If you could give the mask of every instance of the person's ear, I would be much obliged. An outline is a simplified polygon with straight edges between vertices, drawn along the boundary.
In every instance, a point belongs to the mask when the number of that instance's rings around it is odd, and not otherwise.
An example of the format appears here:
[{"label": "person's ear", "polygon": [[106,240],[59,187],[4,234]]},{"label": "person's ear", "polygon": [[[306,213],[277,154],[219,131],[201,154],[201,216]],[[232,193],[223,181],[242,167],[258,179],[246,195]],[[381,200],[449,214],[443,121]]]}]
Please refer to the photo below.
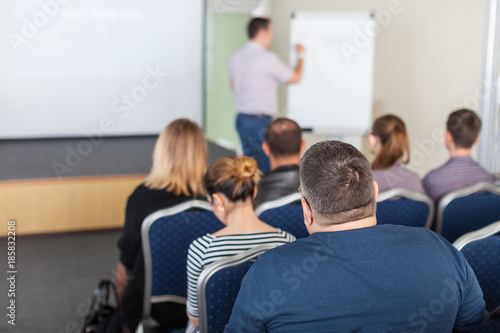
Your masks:
[{"label": "person's ear", "polygon": [[271,155],[269,144],[267,142],[263,142],[262,144],[262,148],[266,156],[270,157]]},{"label": "person's ear", "polygon": [[220,211],[224,211],[225,209],[225,204],[223,198],[220,194],[216,193],[212,195],[212,204],[215,208],[216,209]]},{"label": "person's ear", "polygon": [[447,131],[446,134],[446,147],[450,148],[454,146],[454,142],[453,137],[449,131]]},{"label": "person's ear", "polygon": [[306,146],[306,142],[307,141],[303,140],[301,142],[300,150],[300,154],[302,154],[305,150]]},{"label": "person's ear", "polygon": [[375,181],[373,181],[374,187],[374,194],[375,202],[376,202],[378,198],[379,190],[378,183]]},{"label": "person's ear", "polygon": [[311,226],[314,221],[314,218],[308,204],[306,203],[304,199],[302,199],[301,202],[303,210],[304,220],[305,225],[307,226]]},{"label": "person's ear", "polygon": [[478,144],[480,141],[480,137],[479,134],[474,142],[474,144]]},{"label": "person's ear", "polygon": [[380,138],[377,136],[373,134],[369,134],[368,136],[369,148],[371,153],[376,154],[379,147],[381,143],[380,142]]},{"label": "person's ear", "polygon": [[255,185],[253,194],[253,198],[254,200],[257,196],[258,192],[258,187],[256,186]]}]

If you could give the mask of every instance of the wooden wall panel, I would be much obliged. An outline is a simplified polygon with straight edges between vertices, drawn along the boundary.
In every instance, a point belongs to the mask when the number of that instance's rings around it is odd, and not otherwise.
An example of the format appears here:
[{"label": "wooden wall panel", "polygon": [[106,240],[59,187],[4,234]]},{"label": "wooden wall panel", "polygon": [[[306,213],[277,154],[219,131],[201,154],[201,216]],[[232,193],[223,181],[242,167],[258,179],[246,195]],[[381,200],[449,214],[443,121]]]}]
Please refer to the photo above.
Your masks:
[{"label": "wooden wall panel", "polygon": [[126,201],[128,197],[137,186],[144,181],[146,175],[134,175],[132,176],[87,177],[60,180],[56,179],[36,180],[8,181],[0,182],[0,236],[5,236],[7,232],[7,221],[12,219],[16,220],[16,235],[63,232],[99,229],[119,228],[123,226]]}]

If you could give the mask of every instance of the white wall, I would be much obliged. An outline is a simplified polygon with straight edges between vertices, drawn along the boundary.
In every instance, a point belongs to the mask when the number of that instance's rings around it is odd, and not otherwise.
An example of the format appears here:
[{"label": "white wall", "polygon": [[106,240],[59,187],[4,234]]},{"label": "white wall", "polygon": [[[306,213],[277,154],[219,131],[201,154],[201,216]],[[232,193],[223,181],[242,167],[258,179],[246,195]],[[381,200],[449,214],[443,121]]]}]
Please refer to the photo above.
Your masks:
[{"label": "white wall", "polygon": [[[411,166],[422,176],[446,161],[448,157],[441,135],[444,131],[446,118],[450,111],[459,106],[468,106],[478,111],[480,102],[475,96],[481,82],[486,21],[486,0],[400,0],[401,12],[392,16],[389,24],[383,28],[376,38],[375,53],[374,90],[374,118],[390,113],[400,116],[406,122],[409,132],[413,159]],[[284,61],[288,61],[290,15],[294,11],[371,11],[376,12],[389,9],[393,0],[335,0],[272,0],[272,17],[276,36],[273,48]],[[282,114],[286,112],[286,89],[282,88],[280,92],[280,107]],[[309,141],[317,138],[306,136]],[[365,146],[364,152],[371,157]]]}]

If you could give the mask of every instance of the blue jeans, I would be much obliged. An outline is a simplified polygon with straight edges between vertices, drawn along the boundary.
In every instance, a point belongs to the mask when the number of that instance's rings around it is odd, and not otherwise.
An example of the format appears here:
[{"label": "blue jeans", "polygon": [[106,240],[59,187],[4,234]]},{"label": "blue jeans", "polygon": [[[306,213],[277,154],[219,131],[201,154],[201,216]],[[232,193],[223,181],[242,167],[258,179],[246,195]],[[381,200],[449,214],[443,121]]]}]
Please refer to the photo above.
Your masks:
[{"label": "blue jeans", "polygon": [[270,116],[265,116],[255,117],[238,114],[237,118],[236,125],[241,141],[244,155],[256,159],[260,170],[263,172],[270,172],[270,166],[269,159],[262,150],[262,144],[265,140],[265,131],[272,119]]}]

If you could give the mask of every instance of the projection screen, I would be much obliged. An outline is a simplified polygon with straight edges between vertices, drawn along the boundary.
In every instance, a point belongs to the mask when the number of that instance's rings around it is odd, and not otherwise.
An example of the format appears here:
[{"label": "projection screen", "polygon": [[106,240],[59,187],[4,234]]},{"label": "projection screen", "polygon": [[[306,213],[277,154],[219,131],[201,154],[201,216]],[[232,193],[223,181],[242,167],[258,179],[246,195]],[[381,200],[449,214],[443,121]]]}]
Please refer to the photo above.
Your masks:
[{"label": "projection screen", "polygon": [[157,134],[172,120],[183,116],[202,124],[203,37],[204,5],[202,0],[6,0],[0,2],[0,74],[0,139],[79,137],[93,135],[116,136]]}]

